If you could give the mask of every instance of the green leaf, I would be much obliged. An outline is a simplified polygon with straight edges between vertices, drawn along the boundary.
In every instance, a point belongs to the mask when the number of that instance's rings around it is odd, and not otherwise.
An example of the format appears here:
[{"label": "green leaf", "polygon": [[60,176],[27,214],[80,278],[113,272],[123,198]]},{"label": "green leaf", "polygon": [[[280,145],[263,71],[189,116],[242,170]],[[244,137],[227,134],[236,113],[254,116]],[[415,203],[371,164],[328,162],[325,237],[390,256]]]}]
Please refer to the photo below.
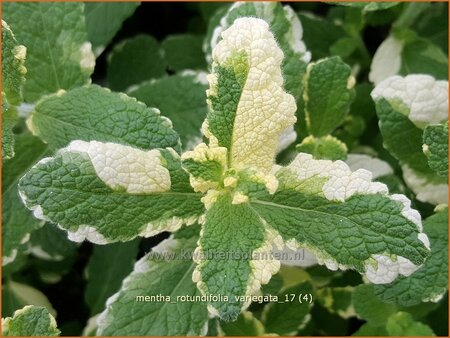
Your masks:
[{"label": "green leaf", "polygon": [[348,150],[346,145],[338,139],[330,135],[319,137],[309,136],[296,146],[296,150],[300,152],[312,154],[314,158],[319,159],[342,160],[346,159]]},{"label": "green leaf", "polygon": [[38,102],[33,113],[28,121],[29,128],[53,149],[65,147],[73,140],[112,142],[136,147],[144,150],[156,148],[172,147],[177,150],[179,149],[179,139],[177,134],[172,128],[171,122],[167,118],[160,116],[159,110],[155,108],[149,108],[144,104],[124,94],[114,93],[107,89],[94,85],[74,89],[70,91],[48,96]]},{"label": "green leaf", "polygon": [[148,151],[113,143],[73,141],[69,146],[58,151],[54,157],[44,159],[34,166],[21,180],[19,185],[22,199],[29,209],[34,210],[35,217],[56,223],[67,231],[71,240],[79,242],[85,239],[98,244],[104,244],[119,241],[127,241],[139,236],[149,237],[164,231],[176,231],[183,224],[193,224],[202,214],[204,209],[198,194],[194,193],[189,185],[188,177],[181,167],[179,156],[171,149],[155,149]]},{"label": "green leaf", "polygon": [[280,185],[276,193],[270,196],[261,195],[250,201],[253,210],[286,241],[294,247],[303,247],[315,253],[320,263],[333,270],[340,268],[351,268],[365,274],[374,283],[389,283],[399,275],[410,275],[423,263],[428,253],[426,235],[422,234],[419,213],[410,208],[410,201],[403,195],[388,195],[387,187],[383,184],[371,181],[371,173],[365,170],[351,171],[346,164],[340,161],[314,160],[311,155],[300,153],[289,166],[278,170],[277,175]]},{"label": "green leaf", "polygon": [[385,303],[378,298],[374,295],[374,285],[364,284],[366,285],[360,285],[355,288],[352,299],[353,304],[355,311],[359,318],[361,318],[369,322],[370,325],[377,326],[384,326],[388,319],[391,315],[397,312],[397,307],[394,305]]},{"label": "green leaf", "polygon": [[219,329],[220,335],[227,336],[264,336],[265,332],[263,324],[249,311],[243,311],[235,321],[231,322],[227,322],[221,321]]},{"label": "green leaf", "polygon": [[13,33],[7,23],[2,20],[2,160],[9,159],[14,157],[14,135],[12,130],[17,121],[17,112],[15,107],[21,103],[22,99],[22,87],[25,81],[25,75],[27,71],[24,65],[26,53],[26,49],[23,45],[19,45]]},{"label": "green leaf", "polygon": [[95,246],[93,253],[87,265],[86,274],[88,282],[86,287],[85,296],[85,300],[90,309],[91,315],[95,315],[103,310],[107,299],[113,294],[119,290],[123,279],[132,271],[138,251],[140,241],[136,240],[125,243],[116,243],[103,246]]},{"label": "green leaf", "polygon": [[89,41],[92,43],[92,48],[96,56],[100,55],[116,34],[121,28],[123,22],[132,15],[135,10],[140,4],[139,2],[117,2],[113,3],[103,2],[86,2],[84,11],[87,31]]},{"label": "green leaf", "polygon": [[2,20],[2,92],[4,92],[9,104],[16,106],[22,101],[22,87],[25,81],[25,75],[27,71],[25,67],[26,47],[18,43],[13,33],[7,23]]},{"label": "green leaf", "polygon": [[16,135],[15,140],[17,153],[15,157],[7,162],[3,163],[2,174],[2,265],[8,264],[14,261],[18,254],[24,251],[20,249],[24,243],[28,242],[30,233],[43,225],[33,217],[31,212],[24,207],[20,199],[17,187],[18,182],[21,176],[39,159],[47,153],[47,146],[42,143],[38,138],[32,136],[28,133],[23,134]]},{"label": "green leaf", "polygon": [[[134,270],[124,281],[120,291],[108,300],[106,309],[98,319],[99,328],[97,332],[98,335],[114,335],[143,336],[152,335],[173,336],[206,335],[208,316],[206,306],[200,299],[192,301],[201,295],[192,280],[192,274],[195,265],[191,259],[198,237],[176,238],[165,240],[135,264]],[[191,301],[186,297],[192,297]]]},{"label": "green leaf", "polygon": [[423,136],[423,150],[428,159],[428,163],[429,167],[433,170],[439,175],[444,177],[448,177],[448,121],[447,123],[438,125],[430,125],[425,128]]},{"label": "green leaf", "polygon": [[[210,140],[210,146],[228,148],[228,165],[233,168],[251,167],[266,172],[270,171],[278,144],[278,138],[286,128],[290,127],[295,121],[294,113],[296,109],[294,97],[283,90],[283,76],[281,69],[283,58],[283,52],[278,46],[274,36],[269,30],[269,26],[264,20],[253,18],[237,18],[231,27],[222,33],[223,38],[216,46],[213,53],[213,69],[210,78],[210,88],[207,93],[208,97],[209,111],[204,125],[203,132]],[[260,86],[260,81],[249,81],[246,79],[266,79]],[[260,39],[253,39],[254,34],[259,34]],[[266,67],[259,67],[263,62]],[[238,33],[242,38],[236,39]]]},{"label": "green leaf", "polygon": [[26,102],[33,102],[39,99],[42,95],[54,93],[61,89],[67,90],[87,83],[95,65],[95,58],[91,49],[91,45],[87,40],[87,36],[85,24],[83,3],[66,3],[12,2],[3,4],[3,17],[8,23],[19,41],[27,47],[27,80],[24,86],[24,98]]},{"label": "green leaf", "polygon": [[205,83],[205,74],[200,72],[183,72],[183,73],[149,81],[135,87],[127,94],[152,107],[158,107],[164,115],[168,117],[172,121],[174,129],[179,133],[183,149],[191,149],[201,138],[201,125],[206,116],[207,112],[206,95],[207,83]]},{"label": "green leaf", "polygon": [[33,232],[32,231],[30,242],[30,251],[32,255],[43,260],[60,262],[75,255],[77,249],[77,245],[68,239],[66,232],[60,229],[54,225],[47,222],[43,227]]},{"label": "green leaf", "polygon": [[2,318],[2,336],[59,336],[60,332],[56,325],[56,321],[52,315],[48,313],[47,309],[44,307],[29,305],[31,306],[26,306],[22,309],[15,312],[13,317]]},{"label": "green leaf", "polygon": [[162,42],[161,46],[165,53],[168,68],[176,72],[187,69],[206,69],[206,64],[204,54],[202,49],[203,37],[190,34],[180,34],[176,35],[170,35]]},{"label": "green leaf", "polygon": [[351,68],[347,65],[338,57],[330,57],[332,58],[323,59],[308,65],[304,81],[305,86],[303,95],[305,103],[305,111],[306,125],[309,133],[317,137],[324,136],[330,133],[343,122],[345,116],[348,112],[354,96],[354,86],[355,80],[351,73]]},{"label": "green leaf", "polygon": [[448,284],[448,218],[447,209],[444,210],[426,219],[424,226],[424,230],[431,242],[431,252],[430,256],[425,262],[423,266],[409,277],[401,277],[392,283],[387,285],[375,285],[374,290],[375,294],[381,299],[386,302],[393,303],[403,306],[410,306],[429,301],[438,301],[447,290]]},{"label": "green leaf", "polygon": [[394,314],[389,318],[387,323],[386,328],[388,335],[393,336],[436,336],[430,327],[420,322],[416,322],[409,313],[403,312],[399,312]]},{"label": "green leaf", "polygon": [[166,74],[166,62],[164,57],[164,53],[158,42],[154,37],[147,35],[139,35],[123,41],[116,45],[111,53],[108,57],[107,81],[111,89],[121,91],[125,90],[131,86],[153,78],[158,78]]},{"label": "green leaf", "polygon": [[292,335],[296,335],[297,331],[307,323],[310,318],[309,314],[311,307],[311,305],[308,300],[310,295],[312,296],[313,291],[312,286],[309,282],[306,282],[283,289],[278,295],[278,302],[271,302],[263,309],[262,319],[266,332],[270,333],[274,333],[281,336]]},{"label": "green leaf", "polygon": [[2,112],[1,116],[2,122],[2,160],[10,159],[15,156],[14,145],[15,142],[14,137],[13,129],[18,119],[17,114],[16,108],[10,105],[7,100],[3,91],[2,94]]},{"label": "green leaf", "polygon": [[391,193],[398,193],[405,194],[405,187],[402,181],[398,176],[394,174],[394,170],[389,163],[376,157],[364,154],[349,153],[346,162],[349,166],[351,170],[363,169],[367,170],[371,172],[374,180],[386,184],[386,185]]},{"label": "green leaf", "polygon": [[[200,290],[205,296],[219,295],[219,299],[211,299],[208,303],[210,312],[219,315],[222,320],[229,321],[237,318],[242,308],[250,303],[255,292],[259,289],[261,284],[266,284],[274,273],[278,271],[279,262],[262,255],[272,251],[269,240],[270,234],[265,233],[263,222],[248,204],[231,204],[231,198],[228,194],[220,197],[207,212],[195,258],[198,265],[192,277]],[[261,253],[260,257],[253,259],[254,255]]]},{"label": "green leaf", "polygon": [[9,280],[3,285],[2,290],[2,313],[5,317],[8,316],[12,316],[15,311],[22,308],[27,305],[43,306],[49,311],[51,315],[56,316],[56,312],[51,304],[45,294],[38,290],[30,286],[25,284],[19,283]]}]

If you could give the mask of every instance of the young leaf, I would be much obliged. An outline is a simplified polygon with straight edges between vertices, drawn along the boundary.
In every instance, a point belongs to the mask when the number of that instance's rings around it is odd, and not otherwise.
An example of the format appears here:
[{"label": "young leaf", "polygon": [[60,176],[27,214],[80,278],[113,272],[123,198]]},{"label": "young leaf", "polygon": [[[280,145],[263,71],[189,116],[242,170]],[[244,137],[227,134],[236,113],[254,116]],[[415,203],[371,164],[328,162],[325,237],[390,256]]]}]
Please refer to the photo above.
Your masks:
[{"label": "young leaf", "polygon": [[299,152],[308,153],[313,155],[315,159],[345,160],[347,156],[347,152],[348,150],[346,145],[338,139],[330,135],[325,136],[317,138],[311,135],[305,138],[301,143],[296,146],[296,150]]},{"label": "young leaf", "polygon": [[91,44],[87,41],[87,37],[84,16],[84,3],[66,3],[10,2],[2,5],[3,11],[3,17],[11,27],[18,40],[27,47],[27,80],[24,86],[24,100],[31,103],[39,99],[42,95],[54,93],[61,89],[67,90],[87,83],[95,65],[95,58],[91,49]]},{"label": "young leaf", "polygon": [[115,46],[108,58],[108,62],[107,81],[111,89],[121,91],[125,90],[132,85],[138,84],[146,80],[163,76],[166,72],[166,62],[164,57],[164,53],[156,39],[148,35],[138,35],[138,36],[125,40]]},{"label": "young leaf", "polygon": [[121,27],[123,22],[132,15],[135,10],[140,4],[139,2],[86,2],[84,11],[87,31],[89,41],[92,43],[92,48],[96,56],[99,56],[110,42]]},{"label": "young leaf", "polygon": [[2,265],[9,264],[15,260],[19,252],[21,252],[20,247],[29,240],[31,232],[42,226],[41,222],[35,219],[30,211],[25,208],[21,202],[17,188],[17,184],[21,176],[39,159],[47,153],[47,146],[41,142],[38,138],[34,137],[28,133],[15,135],[17,156],[3,164],[2,173],[2,253]]},{"label": "young leaf", "polygon": [[386,329],[389,336],[435,336],[434,332],[430,327],[420,322],[416,322],[409,313],[403,312],[398,312],[390,316],[386,325]]},{"label": "young leaf", "polygon": [[59,336],[60,332],[56,325],[56,321],[52,315],[48,313],[47,309],[44,307],[29,305],[15,312],[13,317],[2,318],[2,336]]},{"label": "young leaf", "polygon": [[428,253],[428,240],[423,232],[419,213],[410,208],[410,201],[403,195],[388,195],[386,185],[371,181],[371,173],[361,169],[353,172],[342,161],[314,160],[311,155],[300,153],[288,167],[279,169],[277,175],[280,185],[276,193],[270,196],[261,196],[250,201],[253,209],[292,247],[304,247],[315,253],[320,263],[333,270],[340,268],[352,268],[361,273],[365,273],[368,279],[377,284],[389,283],[399,275],[410,275],[423,263]]},{"label": "young leaf", "polygon": [[173,128],[179,133],[183,149],[192,149],[201,139],[201,125],[206,116],[207,112],[206,96],[205,92],[207,88],[206,74],[201,72],[184,72],[182,73],[149,81],[133,87],[128,93],[129,96],[135,97],[150,107],[158,107],[164,115],[168,117],[173,123]]},{"label": "young leaf", "polygon": [[398,176],[394,174],[394,171],[390,164],[378,158],[369,155],[363,154],[356,154],[352,153],[348,155],[346,162],[352,171],[356,171],[358,169],[364,169],[372,172],[373,180],[386,184],[389,189],[390,193],[398,193],[405,194],[405,187],[401,180]]},{"label": "young leaf", "polygon": [[[272,302],[265,306],[262,315],[262,320],[266,332],[283,336],[288,335],[296,335],[297,331],[309,321],[310,317],[309,313],[312,305],[306,300],[305,295],[310,296],[313,292],[312,286],[309,282],[305,282],[283,289],[278,295],[279,302]],[[301,299],[303,303],[299,303]]]},{"label": "young leaf", "polygon": [[170,147],[179,150],[179,139],[177,134],[172,128],[171,122],[160,114],[159,110],[155,108],[149,108],[135,99],[123,94],[114,93],[107,89],[94,85],[74,89],[67,92],[62,91],[54,95],[48,96],[39,101],[27,123],[30,130],[46,142],[53,150],[64,147],[74,140],[112,142],[132,146],[145,150],[149,149]]},{"label": "young leaf", "polygon": [[[248,166],[267,171],[271,168],[277,146],[278,137],[284,130],[295,122],[294,114],[296,109],[294,98],[282,90],[283,78],[280,67],[283,60],[283,53],[278,46],[266,22],[259,19],[246,19],[236,19],[231,27],[222,33],[223,38],[216,46],[213,51],[213,73],[208,77],[210,88],[207,93],[210,108],[204,126],[204,133],[210,140],[210,146],[218,146],[228,148],[228,165],[236,169]],[[266,64],[264,68],[256,67],[262,63]]]},{"label": "young leaf", "polygon": [[351,68],[347,65],[338,57],[332,57],[309,64],[304,79],[304,89],[303,96],[305,107],[305,116],[307,129],[309,133],[317,137],[324,136],[331,133],[334,129],[342,123],[345,116],[348,112],[354,96],[354,86],[355,80],[351,73]]},{"label": "young leaf", "polygon": [[26,47],[18,43],[13,33],[7,23],[2,20],[2,92],[4,92],[9,104],[16,106],[22,101],[22,87],[25,81],[25,75],[27,71],[25,67]]},{"label": "young leaf", "polygon": [[20,180],[19,187],[23,201],[29,209],[33,210],[35,217],[56,223],[62,228],[68,231],[70,240],[80,242],[86,239],[94,243],[103,244],[120,241],[127,241],[139,236],[149,237],[164,231],[175,231],[183,224],[192,224],[203,214],[203,207],[199,195],[193,192],[188,182],[188,177],[181,167],[179,156],[171,149],[155,149],[146,151],[128,146],[112,143],[73,141],[69,146],[58,151],[54,157],[43,159],[37,164]]},{"label": "young leaf", "polygon": [[16,310],[20,309],[27,305],[43,306],[48,309],[48,310],[51,315],[56,316],[56,312],[46,296],[40,291],[28,285],[23,284],[15,282],[10,280],[5,283],[2,287],[2,313],[5,317],[8,316],[12,316]]},{"label": "young leaf", "polygon": [[409,277],[401,277],[390,284],[386,285],[376,285],[373,290],[377,296],[384,301],[397,304],[403,306],[410,306],[418,304],[421,302],[431,301],[435,302],[440,300],[447,290],[448,282],[448,218],[447,209],[445,209],[426,219],[424,223],[424,230],[431,242],[431,252],[430,256],[425,262],[423,266]]},{"label": "young leaf", "polygon": [[98,335],[111,335],[144,336],[151,335],[174,336],[205,335],[207,330],[208,316],[205,304],[199,300],[190,300],[182,297],[200,297],[200,294],[191,278],[194,264],[191,260],[198,236],[179,238],[175,237],[164,241],[136,263],[133,272],[125,279],[119,292],[108,299],[106,309],[98,318]]},{"label": "young leaf", "polygon": [[428,159],[428,163],[429,167],[433,170],[439,175],[444,177],[448,177],[448,121],[444,124],[434,125],[430,125],[425,128],[423,136],[423,150]]},{"label": "young leaf", "polygon": [[119,290],[122,280],[131,272],[137,256],[140,240],[136,240],[125,243],[116,243],[103,246],[95,246],[93,253],[88,263],[86,271],[86,276],[88,281],[85,293],[85,299],[90,308],[91,316],[99,313],[104,309],[106,301],[110,296]]},{"label": "young leaf", "polygon": [[2,108],[2,160],[14,158],[14,135],[12,130],[17,121],[17,112],[15,106],[19,105],[22,100],[22,87],[25,80],[26,69],[24,65],[26,53],[26,48],[22,45],[18,44],[13,33],[6,22],[2,20]]},{"label": "young leaf", "polygon": [[221,321],[219,325],[219,329],[220,335],[227,336],[261,336],[265,335],[264,325],[256,318],[254,317],[253,313],[248,311],[243,311],[235,321],[231,322],[227,322]]},{"label": "young leaf", "polygon": [[208,306],[209,311],[226,321],[235,320],[238,316],[242,307],[248,306],[252,299],[245,296],[251,296],[277,272],[280,265],[278,261],[265,257],[271,253],[271,234],[265,231],[263,222],[248,204],[231,205],[231,197],[226,195],[219,198],[206,213],[205,221],[202,227],[201,237],[195,253],[195,258],[197,265],[192,278],[202,293],[206,295],[220,295],[228,298],[209,301]]},{"label": "young leaf", "polygon": [[168,68],[176,72],[187,69],[206,69],[205,59],[202,48],[203,41],[203,37],[190,34],[181,34],[177,35],[170,35],[163,41],[161,46],[165,54]]},{"label": "young leaf", "polygon": [[[302,77],[306,70],[306,66],[310,59],[311,55],[302,40],[303,32],[302,26],[297,16],[290,6],[284,6],[275,2],[237,2],[228,8],[221,18],[219,16],[211,19],[204,45],[204,49],[208,62],[215,58],[211,52],[216,46],[222,38],[221,34],[234,23],[236,19],[244,17],[255,17],[266,21],[284,55],[282,62],[283,85],[285,90],[295,98],[297,105],[297,115],[299,118],[297,132],[304,132],[303,92],[303,84]],[[218,11],[219,14],[224,11]]]}]

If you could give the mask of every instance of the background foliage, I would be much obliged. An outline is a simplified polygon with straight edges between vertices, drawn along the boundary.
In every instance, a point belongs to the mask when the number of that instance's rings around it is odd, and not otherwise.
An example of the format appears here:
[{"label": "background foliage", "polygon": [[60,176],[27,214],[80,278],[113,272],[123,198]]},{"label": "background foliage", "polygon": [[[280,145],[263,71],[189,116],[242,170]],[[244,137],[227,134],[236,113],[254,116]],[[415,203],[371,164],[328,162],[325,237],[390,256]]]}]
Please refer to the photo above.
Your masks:
[{"label": "background foliage", "polygon": [[[123,91],[152,107],[158,108],[173,121],[175,130],[182,130],[183,149],[189,147],[190,140],[199,137],[198,129],[206,113],[204,93],[206,86],[181,76],[186,69],[209,71],[202,47],[209,21],[229,4],[219,3],[87,3],[78,14],[85,16],[86,31],[96,58],[92,82],[115,91]],[[28,304],[45,306],[50,314],[55,315],[62,335],[93,334],[92,330],[86,328],[89,319],[102,311],[107,298],[119,290],[122,280],[132,271],[133,263],[169,235],[163,234],[147,239],[137,239],[130,242],[96,246],[86,242],[77,245],[67,239],[65,233],[50,224],[40,225],[21,204],[14,186],[18,178],[17,168],[29,166],[62,145],[53,143],[47,134],[41,136],[48,146],[25,131],[26,107],[22,106],[20,117],[14,123],[15,159],[3,161],[3,223],[12,220],[26,228],[17,227],[14,231],[32,232],[28,244],[19,246],[15,262],[2,266],[2,316],[12,316],[14,311]],[[303,24],[303,39],[314,61],[324,57],[339,56],[357,76],[354,99],[349,107],[339,107],[339,111],[348,110],[343,122],[325,131],[317,130],[310,133],[318,137],[330,133],[345,143],[349,152],[364,152],[388,162],[395,172],[382,178],[392,191],[404,193],[413,200],[413,207],[419,210],[424,220],[433,214],[434,205],[417,200],[415,195],[405,186],[398,161],[384,148],[374,104],[370,96],[373,86],[369,80],[370,64],[378,47],[391,33],[404,38],[401,74],[426,73],[443,80],[447,77],[448,3],[355,4],[340,7],[331,3],[291,3]],[[362,284],[362,277],[354,271],[332,272],[321,266],[303,268],[285,266],[263,290],[267,293],[282,295],[310,290],[315,300],[311,306],[292,304],[288,306],[255,303],[233,323],[217,323],[216,318],[210,321],[208,334],[245,335],[259,335],[266,333],[309,335],[386,335],[425,334],[448,335],[448,296],[437,303],[403,304],[385,293],[380,287]],[[46,92],[39,91],[39,83],[27,82],[25,98],[31,102]],[[279,155],[279,163],[288,162],[296,148],[294,144]],[[12,242],[14,237],[3,227],[3,240]],[[297,127],[298,143],[307,135],[304,129]],[[320,152],[302,143],[297,150]],[[445,232],[442,227],[431,239],[438,241]],[[69,72],[70,64],[65,64],[55,72]],[[302,325],[309,311],[312,320]],[[184,112],[189,112],[189,121],[182,117]],[[49,108],[43,105],[35,109],[44,111]],[[84,82],[84,78],[66,81]],[[62,52],[56,44],[54,53]],[[440,247],[447,248],[446,243],[439,242]],[[327,110],[319,104],[318,111]]]}]

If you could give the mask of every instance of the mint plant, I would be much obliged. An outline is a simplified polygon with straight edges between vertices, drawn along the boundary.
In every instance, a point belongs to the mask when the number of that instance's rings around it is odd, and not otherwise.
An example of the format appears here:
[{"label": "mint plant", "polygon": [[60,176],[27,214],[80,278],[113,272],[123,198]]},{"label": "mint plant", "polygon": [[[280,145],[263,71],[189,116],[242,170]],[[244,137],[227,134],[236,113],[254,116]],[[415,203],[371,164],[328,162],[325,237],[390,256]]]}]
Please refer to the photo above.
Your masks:
[{"label": "mint plant", "polygon": [[[253,3],[226,5],[207,15],[212,5],[198,5],[208,22],[201,52],[198,36],[169,36],[160,44],[156,38],[142,34],[111,47],[105,83],[90,83],[94,66],[123,22],[136,8],[137,4],[9,3],[3,5],[2,37],[3,185],[2,263],[7,277],[3,286],[3,298],[9,299],[2,331],[6,335],[59,335],[48,297],[21,277],[28,265],[35,266],[36,277],[46,284],[63,283],[87,246],[94,245],[83,271],[87,282],[84,298],[91,318],[83,323],[85,335],[282,335],[339,334],[331,328],[314,328],[315,318],[330,316],[344,322],[355,316],[366,323],[349,333],[364,335],[434,335],[433,329],[420,321],[444,303],[448,282],[447,271],[448,82],[440,77],[442,64],[431,63],[432,72],[408,72],[410,61],[398,61],[391,69],[382,69],[384,53],[406,49],[386,47],[392,40],[382,42],[371,63],[361,32],[370,20],[378,20],[389,11],[396,19],[390,35],[405,36],[406,43],[433,43],[413,32],[414,20],[405,20],[409,12],[427,10],[409,4],[345,3],[330,8],[330,17],[344,20],[333,51],[322,57],[324,46],[309,48],[301,18],[310,24],[318,19],[277,3]],[[365,145],[361,130],[366,132],[373,120],[380,125],[375,141]],[[291,262],[276,253],[304,255]],[[354,46],[353,53],[344,53],[341,45]],[[40,26],[51,27],[44,36],[37,32]],[[178,51],[191,47],[184,60]],[[26,16],[36,19],[29,25],[24,23]],[[111,22],[98,19],[111,14]],[[20,298],[25,287],[29,296]]]}]

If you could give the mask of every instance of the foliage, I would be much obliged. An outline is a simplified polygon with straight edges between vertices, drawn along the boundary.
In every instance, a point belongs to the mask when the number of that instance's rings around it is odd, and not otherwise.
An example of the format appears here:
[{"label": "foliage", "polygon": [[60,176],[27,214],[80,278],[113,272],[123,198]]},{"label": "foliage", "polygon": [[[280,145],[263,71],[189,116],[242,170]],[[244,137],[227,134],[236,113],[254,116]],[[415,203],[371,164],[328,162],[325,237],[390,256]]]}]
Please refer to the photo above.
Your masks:
[{"label": "foliage", "polygon": [[[3,335],[173,335],[259,335],[448,335],[445,314],[448,279],[448,158],[447,3],[295,3],[288,5],[272,2],[212,3],[39,3],[9,2],[2,5],[2,190]],[[172,26],[164,15],[179,18]]]}]

